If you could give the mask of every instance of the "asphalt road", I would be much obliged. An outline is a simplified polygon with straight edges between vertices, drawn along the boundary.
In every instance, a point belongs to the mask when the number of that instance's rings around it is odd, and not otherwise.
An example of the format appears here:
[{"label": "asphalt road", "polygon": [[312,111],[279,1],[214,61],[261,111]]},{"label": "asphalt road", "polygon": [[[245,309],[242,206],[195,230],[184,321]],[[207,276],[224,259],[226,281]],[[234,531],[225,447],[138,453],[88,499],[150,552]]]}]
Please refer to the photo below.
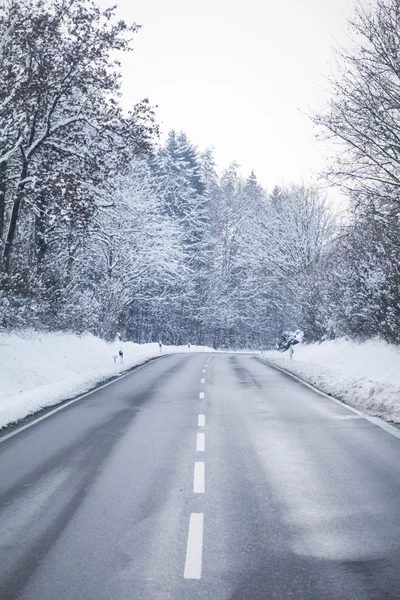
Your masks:
[{"label": "asphalt road", "polygon": [[400,439],[250,356],[222,354],[186,354],[164,357],[69,406],[0,443],[0,600],[377,600],[400,599]]}]

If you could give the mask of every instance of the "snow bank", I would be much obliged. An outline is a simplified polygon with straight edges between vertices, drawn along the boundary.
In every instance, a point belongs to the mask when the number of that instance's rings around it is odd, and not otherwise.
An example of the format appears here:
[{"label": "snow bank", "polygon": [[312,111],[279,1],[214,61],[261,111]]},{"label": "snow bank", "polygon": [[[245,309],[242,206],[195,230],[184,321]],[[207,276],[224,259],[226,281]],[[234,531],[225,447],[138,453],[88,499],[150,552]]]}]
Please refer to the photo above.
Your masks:
[{"label": "snow bank", "polygon": [[400,422],[400,349],[379,340],[371,340],[364,343],[357,343],[341,339],[315,344],[299,344],[294,347],[294,359],[290,360],[288,352],[283,354],[276,351],[264,352],[261,359],[289,371],[323,391],[364,412],[395,422]]},{"label": "snow bank", "polygon": [[[26,331],[21,333],[0,333],[0,428],[20,420],[33,413],[89,390],[98,384],[136,365],[141,364],[154,357],[160,355],[158,343],[140,345],[132,343],[108,343],[92,335],[79,336],[66,333],[42,333]],[[192,346],[190,350],[186,347],[164,346],[163,353],[184,352],[214,352],[211,348]],[[117,355],[120,347],[124,354],[124,364],[113,363],[113,355]]]}]

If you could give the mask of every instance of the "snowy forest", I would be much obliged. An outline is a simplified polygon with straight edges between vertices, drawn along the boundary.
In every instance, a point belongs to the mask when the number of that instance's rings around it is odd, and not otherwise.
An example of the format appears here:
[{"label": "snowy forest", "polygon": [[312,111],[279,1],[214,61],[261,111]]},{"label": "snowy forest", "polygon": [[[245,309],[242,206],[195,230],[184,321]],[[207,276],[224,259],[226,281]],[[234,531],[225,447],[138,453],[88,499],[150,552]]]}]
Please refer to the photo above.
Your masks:
[{"label": "snowy forest", "polygon": [[[120,55],[132,50],[138,26],[118,21],[112,8],[103,12],[90,0],[7,0],[0,11],[0,328],[88,331],[109,341],[117,336],[141,343],[161,339],[166,343],[206,344],[219,348],[270,348],[285,330],[303,330],[306,340],[322,340],[346,335],[352,338],[379,337],[400,344],[400,1],[379,0],[365,9],[359,8],[350,26],[354,42],[338,58],[337,74],[331,78],[331,99],[325,110],[313,117],[316,129],[332,146],[332,161],[320,187],[289,183],[268,191],[262,188],[254,171],[243,179],[235,162],[220,173],[211,148],[200,151],[183,131],[173,131],[161,139],[154,109],[145,98],[127,113],[121,107]],[[345,213],[326,200],[326,182],[338,187],[347,200]]]}]

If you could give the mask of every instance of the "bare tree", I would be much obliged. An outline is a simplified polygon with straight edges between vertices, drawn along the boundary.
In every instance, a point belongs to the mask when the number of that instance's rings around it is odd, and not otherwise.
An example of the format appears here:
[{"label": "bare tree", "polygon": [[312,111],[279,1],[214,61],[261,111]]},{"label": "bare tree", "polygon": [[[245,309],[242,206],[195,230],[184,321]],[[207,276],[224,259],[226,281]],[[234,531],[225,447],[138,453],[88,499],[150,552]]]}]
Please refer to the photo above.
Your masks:
[{"label": "bare tree", "polygon": [[399,195],[400,189],[400,18],[400,0],[378,0],[373,4],[359,4],[354,19],[349,25],[354,41],[350,48],[339,52],[338,75],[331,81],[332,93],[329,109],[315,118],[315,123],[323,128],[325,134],[336,147],[336,158],[328,174],[329,178],[349,192],[357,207],[383,220],[400,211]]}]

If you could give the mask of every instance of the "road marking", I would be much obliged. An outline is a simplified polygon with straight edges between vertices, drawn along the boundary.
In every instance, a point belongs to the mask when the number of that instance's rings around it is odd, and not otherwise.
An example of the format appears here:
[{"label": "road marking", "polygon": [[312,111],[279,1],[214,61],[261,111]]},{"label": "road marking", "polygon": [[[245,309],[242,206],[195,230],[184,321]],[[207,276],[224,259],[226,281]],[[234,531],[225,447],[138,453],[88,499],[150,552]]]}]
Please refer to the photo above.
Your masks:
[{"label": "road marking", "polygon": [[203,414],[199,414],[198,417],[198,426],[200,427],[204,427],[205,425],[205,415]]},{"label": "road marking", "polygon": [[352,412],[384,430],[400,440],[400,430],[377,417],[370,416],[331,396],[325,393],[287,370],[270,363],[263,361],[259,361],[288,375],[319,394]]},{"label": "road marking", "polygon": [[162,358],[164,358],[169,355],[165,355],[151,359],[145,363],[136,367],[133,367],[126,372],[110,381],[83,394],[67,402],[48,412],[44,415],[33,420],[29,423],[18,428],[7,434],[2,436],[0,434],[0,443],[1,443],[38,423],[73,404],[94,393],[110,385],[127,376],[132,374],[138,370],[147,366],[151,363]]},{"label": "road marking", "polygon": [[206,369],[203,369],[202,372],[205,373],[206,373]]},{"label": "road marking", "polygon": [[333,419],[338,420],[346,420],[359,419],[363,418],[359,415],[342,415],[338,416],[333,416]]},{"label": "road marking", "polygon": [[205,382],[205,378],[202,378],[201,381],[202,384],[206,383]]},{"label": "road marking", "polygon": [[202,561],[203,537],[204,515],[203,513],[191,513],[189,527],[184,575],[184,579],[201,579]]},{"label": "road marking", "polygon": [[205,493],[205,462],[195,462],[194,471],[194,482],[193,493]]},{"label": "road marking", "polygon": [[201,452],[205,451],[205,433],[197,433],[196,450],[196,451]]},{"label": "road marking", "polygon": [[200,392],[199,394],[199,398],[202,399],[204,399],[205,395],[205,394],[204,392]]}]

